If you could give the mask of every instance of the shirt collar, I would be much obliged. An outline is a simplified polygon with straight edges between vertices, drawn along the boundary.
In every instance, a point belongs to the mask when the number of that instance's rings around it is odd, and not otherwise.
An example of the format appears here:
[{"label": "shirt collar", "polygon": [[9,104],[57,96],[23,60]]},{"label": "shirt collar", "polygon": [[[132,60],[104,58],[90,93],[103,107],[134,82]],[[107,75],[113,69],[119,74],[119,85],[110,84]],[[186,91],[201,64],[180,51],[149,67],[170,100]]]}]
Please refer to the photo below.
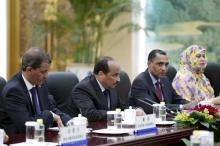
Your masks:
[{"label": "shirt collar", "polygon": [[103,93],[105,90],[105,89],[100,82],[96,79],[101,90]]},{"label": "shirt collar", "polygon": [[34,85],[33,85],[27,80],[23,74],[22,72],[22,77],[28,90],[28,91],[32,89],[34,87],[36,86]]},{"label": "shirt collar", "polygon": [[160,79],[157,80],[151,73],[151,72],[148,71],[150,76],[154,86],[156,82],[157,83],[158,80],[160,83]]}]

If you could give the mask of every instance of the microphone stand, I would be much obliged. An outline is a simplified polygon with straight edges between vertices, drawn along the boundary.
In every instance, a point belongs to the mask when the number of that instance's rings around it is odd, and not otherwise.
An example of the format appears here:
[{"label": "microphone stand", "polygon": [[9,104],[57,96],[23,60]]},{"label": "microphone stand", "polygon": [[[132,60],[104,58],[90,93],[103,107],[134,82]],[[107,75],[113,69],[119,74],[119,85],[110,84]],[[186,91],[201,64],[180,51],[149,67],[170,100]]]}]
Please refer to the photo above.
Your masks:
[{"label": "microphone stand", "polygon": [[[166,107],[166,110],[170,112],[166,114],[169,116],[172,120],[176,115],[176,113],[170,109]],[[136,99],[139,101],[144,104],[152,107],[153,109],[153,105],[144,100],[140,99]],[[154,104],[159,104],[154,101],[148,99],[148,101],[153,103]],[[145,99],[146,99],[146,98],[145,97]]]},{"label": "microphone stand", "polygon": [[[144,100],[143,99],[138,99],[141,102],[142,101],[142,104],[144,102],[146,105],[147,103],[149,104],[148,102],[150,102],[151,104],[158,104],[158,103],[152,100],[149,99],[147,98],[144,98]],[[175,112],[169,108],[170,108],[166,107],[166,110],[169,111],[171,114],[175,114],[176,112]],[[150,105],[153,106],[153,105]],[[147,101],[149,101],[147,102]]]}]

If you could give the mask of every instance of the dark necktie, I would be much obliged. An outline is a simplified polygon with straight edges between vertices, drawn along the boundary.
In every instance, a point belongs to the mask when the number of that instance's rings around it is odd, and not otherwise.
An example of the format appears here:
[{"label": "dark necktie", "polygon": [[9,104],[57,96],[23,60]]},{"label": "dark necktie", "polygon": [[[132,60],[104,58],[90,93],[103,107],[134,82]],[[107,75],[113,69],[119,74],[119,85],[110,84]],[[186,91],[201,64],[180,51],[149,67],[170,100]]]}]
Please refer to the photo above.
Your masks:
[{"label": "dark necktie", "polygon": [[103,93],[107,99],[107,103],[108,101],[107,105],[108,103],[108,108],[110,111],[110,91],[107,89],[105,89],[105,91]]},{"label": "dark necktie", "polygon": [[30,90],[32,97],[32,101],[35,113],[38,114],[42,113],[41,112],[40,106],[38,101],[40,101],[36,99],[39,98],[37,96],[37,92],[35,87],[34,87]]},{"label": "dark necktie", "polygon": [[156,94],[159,100],[162,101],[163,101],[162,92],[160,86],[160,82],[158,81],[155,83],[156,87]]}]

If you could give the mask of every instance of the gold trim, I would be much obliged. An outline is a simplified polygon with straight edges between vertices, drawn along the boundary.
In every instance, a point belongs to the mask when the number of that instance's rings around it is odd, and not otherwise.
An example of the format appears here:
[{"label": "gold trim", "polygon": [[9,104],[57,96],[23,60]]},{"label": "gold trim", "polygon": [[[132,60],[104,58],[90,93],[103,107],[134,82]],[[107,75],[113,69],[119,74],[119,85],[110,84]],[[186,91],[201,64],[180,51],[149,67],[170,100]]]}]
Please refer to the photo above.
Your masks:
[{"label": "gold trim", "polygon": [[7,78],[9,78],[19,70],[20,62],[20,54],[19,56],[20,48],[20,10],[20,0],[8,0],[7,3],[7,9],[8,7],[7,16],[8,29],[7,31],[8,35],[7,42],[8,46],[7,44]]}]

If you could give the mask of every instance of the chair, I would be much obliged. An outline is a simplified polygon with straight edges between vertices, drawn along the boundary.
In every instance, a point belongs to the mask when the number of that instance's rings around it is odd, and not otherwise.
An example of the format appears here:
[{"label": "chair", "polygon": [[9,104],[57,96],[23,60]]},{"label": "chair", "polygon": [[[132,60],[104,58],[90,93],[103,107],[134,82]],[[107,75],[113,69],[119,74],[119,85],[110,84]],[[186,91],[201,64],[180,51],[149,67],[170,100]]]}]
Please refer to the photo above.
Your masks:
[{"label": "chair", "polygon": [[166,77],[167,75],[170,80],[172,82],[177,72],[177,71],[173,66],[169,65],[168,68],[166,75]]},{"label": "chair", "polygon": [[0,97],[2,93],[2,91],[6,83],[6,80],[2,77],[0,77]]},{"label": "chair", "polygon": [[60,110],[64,112],[67,112],[67,105],[70,103],[71,99],[71,92],[74,87],[79,81],[77,77],[74,73],[68,72],[49,72],[47,80],[49,91],[54,97],[54,99],[56,102]]},{"label": "chair", "polygon": [[220,64],[212,62],[209,62],[206,67],[204,71],[205,76],[208,78],[214,90],[215,96],[219,96],[220,90]]},{"label": "chair", "polygon": [[120,97],[121,97],[124,102],[127,103],[128,103],[128,97],[131,86],[131,83],[129,78],[126,72],[122,71],[120,73],[120,81],[119,83],[116,87],[117,92],[119,96]]}]

